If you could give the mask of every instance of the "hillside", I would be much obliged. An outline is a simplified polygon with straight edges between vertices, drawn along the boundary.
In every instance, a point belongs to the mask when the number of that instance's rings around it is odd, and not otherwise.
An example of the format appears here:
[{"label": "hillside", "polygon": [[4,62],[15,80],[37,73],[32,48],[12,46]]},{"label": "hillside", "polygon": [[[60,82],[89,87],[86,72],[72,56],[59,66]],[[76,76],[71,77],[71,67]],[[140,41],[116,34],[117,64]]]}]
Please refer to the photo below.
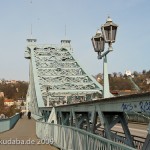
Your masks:
[{"label": "hillside", "polygon": [[4,97],[10,99],[16,100],[22,98],[24,98],[25,100],[26,96],[28,87],[28,83],[24,81],[17,81],[14,83],[13,83],[6,81],[2,81],[4,82],[0,83],[0,92],[3,92],[4,93]]},{"label": "hillside", "polygon": [[[142,73],[138,73],[137,71],[134,71],[131,76],[127,76],[126,74],[118,73],[109,74],[110,90],[111,91],[119,91],[123,92],[122,91],[126,92],[127,91],[133,93],[131,92],[136,93],[138,92],[138,91],[133,83],[134,83],[138,86],[140,90],[139,92],[144,92],[150,91],[150,71],[146,71],[144,69]],[[99,74],[95,76],[96,80],[103,85],[103,75],[101,74]]]}]

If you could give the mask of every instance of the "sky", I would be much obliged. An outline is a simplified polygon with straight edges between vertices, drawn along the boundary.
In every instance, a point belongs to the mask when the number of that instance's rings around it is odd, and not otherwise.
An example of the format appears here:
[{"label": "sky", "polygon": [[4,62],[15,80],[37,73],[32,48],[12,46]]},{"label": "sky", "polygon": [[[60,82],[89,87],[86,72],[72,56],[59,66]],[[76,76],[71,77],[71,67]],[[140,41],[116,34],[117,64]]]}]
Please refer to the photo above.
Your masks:
[{"label": "sky", "polygon": [[[71,40],[71,44],[75,55],[80,63],[90,75],[95,75],[102,72],[103,68],[103,61],[97,59],[97,53],[94,52],[91,41],[91,37],[94,36],[98,28],[105,23],[108,16],[112,18],[113,22],[119,26],[117,33],[116,42],[112,44],[114,51],[108,54],[108,73],[119,72],[125,73],[125,70],[128,70],[142,72],[142,70],[150,70],[150,50],[149,46],[150,40],[150,0],[1,0],[0,3],[0,79],[3,78],[10,80],[14,79],[17,80],[23,80],[28,81],[29,77],[29,60],[24,59],[24,53],[27,44],[26,39],[31,37],[31,23],[32,25],[32,31],[33,37],[37,39],[37,44],[60,44],[60,41],[65,38],[65,25],[67,38]],[[106,43],[105,50],[108,48]]]}]

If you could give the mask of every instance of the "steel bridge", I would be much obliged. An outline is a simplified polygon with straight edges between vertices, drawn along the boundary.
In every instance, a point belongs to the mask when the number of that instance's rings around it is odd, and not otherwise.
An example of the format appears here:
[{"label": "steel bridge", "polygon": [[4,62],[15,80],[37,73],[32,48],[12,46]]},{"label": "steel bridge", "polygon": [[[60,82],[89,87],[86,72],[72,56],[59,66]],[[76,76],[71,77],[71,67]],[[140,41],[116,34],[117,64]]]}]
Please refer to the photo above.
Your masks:
[{"label": "steel bridge", "polygon": [[[143,115],[150,113],[150,93],[146,93],[114,97],[110,92],[110,97],[104,99],[102,98],[103,88],[96,80],[83,69],[75,57],[69,40],[62,40],[60,45],[39,45],[36,43],[36,39],[27,39],[27,47],[25,51],[25,58],[30,60],[29,79],[30,81],[27,96],[27,110],[31,111],[33,117],[37,120],[36,125],[36,132],[38,137],[42,139],[45,138],[54,138],[54,145],[62,149],[87,150],[118,150],[137,149],[133,138],[130,133],[126,113],[131,113]],[[124,132],[124,138],[112,132],[111,129],[118,123],[120,124]],[[142,146],[143,150],[150,150],[150,129],[145,142]],[[98,130],[100,126],[103,126],[105,134],[100,137]]]}]

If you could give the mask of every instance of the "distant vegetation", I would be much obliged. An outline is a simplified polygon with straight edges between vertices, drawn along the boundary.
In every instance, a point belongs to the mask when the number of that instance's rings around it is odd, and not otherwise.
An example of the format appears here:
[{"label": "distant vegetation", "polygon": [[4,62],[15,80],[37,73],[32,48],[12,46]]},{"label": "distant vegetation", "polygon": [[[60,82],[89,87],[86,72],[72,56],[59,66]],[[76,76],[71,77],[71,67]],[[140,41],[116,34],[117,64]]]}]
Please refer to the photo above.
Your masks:
[{"label": "distant vegetation", "polygon": [[[126,74],[125,74],[114,72],[113,74],[109,74],[110,88],[111,91],[118,90],[116,91],[123,90],[135,90],[135,89],[133,85],[129,79]],[[135,83],[141,90],[141,92],[145,92],[150,91],[150,70],[148,71],[144,70],[140,73],[136,71],[135,70],[132,74],[132,79]],[[103,78],[102,74],[99,74],[95,76],[95,77],[99,83],[103,84]]]},{"label": "distant vegetation", "polygon": [[6,98],[16,100],[22,98],[26,98],[27,91],[28,87],[28,83],[23,81],[16,81],[16,83],[9,83],[9,84],[4,81],[0,84],[0,92],[4,92],[5,99]]},{"label": "distant vegetation", "polygon": [[[11,99],[15,101],[16,100],[21,99],[25,99],[26,97],[28,87],[28,83],[23,81],[17,81],[13,83],[11,83],[3,79],[2,81],[1,79],[0,88],[0,92],[3,92],[4,93],[4,97],[0,97],[0,114],[4,114],[5,116],[9,117],[15,114],[16,113],[22,111],[15,106],[17,105],[9,106],[11,107],[5,106],[4,105],[4,99]],[[25,105],[22,102],[21,106]]]}]

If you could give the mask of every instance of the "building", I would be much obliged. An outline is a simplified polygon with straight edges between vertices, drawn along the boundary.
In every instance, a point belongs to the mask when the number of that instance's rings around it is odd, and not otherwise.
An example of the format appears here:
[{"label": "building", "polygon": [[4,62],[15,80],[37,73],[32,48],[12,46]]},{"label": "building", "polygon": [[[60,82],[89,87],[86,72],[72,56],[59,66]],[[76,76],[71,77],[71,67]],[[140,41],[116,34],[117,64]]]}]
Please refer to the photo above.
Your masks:
[{"label": "building", "polygon": [[5,99],[4,102],[5,107],[6,106],[10,106],[14,105],[14,101],[11,99]]},{"label": "building", "polygon": [[0,97],[4,97],[4,92],[0,92]]},{"label": "building", "polygon": [[10,81],[12,84],[16,84],[18,82],[16,80],[12,80]]},{"label": "building", "polygon": [[146,84],[148,84],[149,86],[150,82],[150,78],[147,78],[146,80]]},{"label": "building", "polygon": [[125,73],[127,76],[131,76],[131,71],[130,70],[126,70]]},{"label": "building", "polygon": [[134,76],[131,72],[130,70],[126,70],[125,73],[126,76],[130,76],[130,77],[134,78]]}]

